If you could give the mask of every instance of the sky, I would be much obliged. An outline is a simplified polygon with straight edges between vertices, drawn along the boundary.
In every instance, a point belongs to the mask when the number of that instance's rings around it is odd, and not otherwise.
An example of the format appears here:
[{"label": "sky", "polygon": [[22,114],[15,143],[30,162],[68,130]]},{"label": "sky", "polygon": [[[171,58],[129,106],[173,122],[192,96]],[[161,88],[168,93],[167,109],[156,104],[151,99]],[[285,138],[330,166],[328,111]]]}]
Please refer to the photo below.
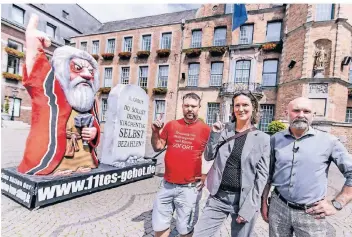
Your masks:
[{"label": "sky", "polygon": [[79,5],[101,22],[104,23],[104,22],[120,20],[155,15],[161,14],[199,8],[202,4],[84,4],[80,3]]}]

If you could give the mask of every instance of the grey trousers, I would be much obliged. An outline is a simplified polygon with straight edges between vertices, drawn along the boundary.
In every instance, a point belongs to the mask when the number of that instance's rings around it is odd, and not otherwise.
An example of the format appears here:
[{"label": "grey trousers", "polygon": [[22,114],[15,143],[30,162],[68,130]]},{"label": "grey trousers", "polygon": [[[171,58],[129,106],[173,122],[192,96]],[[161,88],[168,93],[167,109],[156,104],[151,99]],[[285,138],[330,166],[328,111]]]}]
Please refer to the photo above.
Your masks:
[{"label": "grey trousers", "polygon": [[327,234],[327,224],[326,219],[316,219],[311,215],[307,214],[304,210],[299,210],[293,209],[289,207],[273,192],[269,209],[269,237],[292,237],[294,232],[296,237],[325,237]]},{"label": "grey trousers", "polygon": [[255,215],[248,223],[242,224],[238,224],[235,219],[238,217],[240,193],[232,193],[219,190],[219,192],[214,196],[209,196],[206,204],[195,227],[193,237],[213,237],[219,231],[222,224],[230,213],[232,218],[231,227],[231,237],[247,237],[251,236],[258,214],[258,211]]}]

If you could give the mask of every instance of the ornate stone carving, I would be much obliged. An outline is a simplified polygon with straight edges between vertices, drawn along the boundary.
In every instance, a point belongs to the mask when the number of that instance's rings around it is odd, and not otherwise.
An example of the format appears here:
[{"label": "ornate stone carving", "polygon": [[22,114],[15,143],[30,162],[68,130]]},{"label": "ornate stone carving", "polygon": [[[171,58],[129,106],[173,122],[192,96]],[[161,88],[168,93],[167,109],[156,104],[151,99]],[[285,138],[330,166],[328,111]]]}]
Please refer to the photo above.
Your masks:
[{"label": "ornate stone carving", "polygon": [[309,94],[327,94],[328,92],[328,84],[324,83],[315,83],[313,84],[309,84]]}]

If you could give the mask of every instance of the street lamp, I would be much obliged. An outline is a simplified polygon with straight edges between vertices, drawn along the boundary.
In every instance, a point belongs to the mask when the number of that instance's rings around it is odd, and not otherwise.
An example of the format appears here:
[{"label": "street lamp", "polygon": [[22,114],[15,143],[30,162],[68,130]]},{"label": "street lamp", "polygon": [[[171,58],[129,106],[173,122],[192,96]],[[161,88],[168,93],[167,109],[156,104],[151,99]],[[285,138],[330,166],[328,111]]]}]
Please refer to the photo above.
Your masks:
[{"label": "street lamp", "polygon": [[13,100],[12,107],[12,111],[11,120],[14,121],[14,115],[15,101],[16,97],[18,93],[18,90],[17,89],[13,89],[12,92]]}]

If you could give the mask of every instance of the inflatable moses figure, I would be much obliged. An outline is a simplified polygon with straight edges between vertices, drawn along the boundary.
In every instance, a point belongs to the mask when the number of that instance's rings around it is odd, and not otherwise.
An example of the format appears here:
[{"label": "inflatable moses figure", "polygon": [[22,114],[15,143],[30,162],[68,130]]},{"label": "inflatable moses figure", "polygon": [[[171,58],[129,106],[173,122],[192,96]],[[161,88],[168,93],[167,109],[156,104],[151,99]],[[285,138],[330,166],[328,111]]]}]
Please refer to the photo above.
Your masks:
[{"label": "inflatable moses figure", "polygon": [[32,98],[32,116],[30,132],[27,141],[24,156],[18,168],[19,172],[32,175],[66,175],[76,172],[87,172],[98,166],[98,162],[95,149],[99,142],[100,131],[96,106],[95,95],[99,87],[98,65],[94,58],[87,52],[68,46],[57,48],[54,52],[51,63],[48,60],[44,51],[44,47],[49,47],[51,43],[46,34],[37,30],[38,16],[32,14],[26,32],[26,58],[23,73],[23,84]]}]

